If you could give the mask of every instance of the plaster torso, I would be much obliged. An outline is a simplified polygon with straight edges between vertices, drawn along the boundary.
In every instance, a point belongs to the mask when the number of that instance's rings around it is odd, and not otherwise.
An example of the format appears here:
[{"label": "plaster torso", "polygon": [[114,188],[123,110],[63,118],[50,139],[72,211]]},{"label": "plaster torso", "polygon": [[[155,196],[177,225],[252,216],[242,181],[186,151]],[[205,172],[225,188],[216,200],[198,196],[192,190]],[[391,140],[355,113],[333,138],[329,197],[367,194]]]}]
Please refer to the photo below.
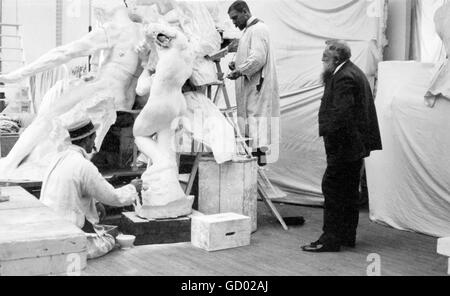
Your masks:
[{"label": "plaster torso", "polygon": [[135,95],[135,83],[142,70],[139,63],[138,53],[135,51],[135,47],[142,38],[141,24],[136,23],[132,23],[124,26],[113,24],[104,27],[105,33],[109,41],[114,43],[111,48],[104,51],[105,57],[100,69],[96,81],[105,86],[104,91],[114,97],[117,110],[129,110],[133,107]]},{"label": "plaster torso", "polygon": [[[171,28],[167,33],[169,36],[176,35],[172,39],[169,47],[164,47],[158,46],[158,61],[155,74],[152,83],[149,100],[135,122],[135,136],[150,136],[158,132],[169,128],[173,120],[179,116],[183,115],[186,110],[186,103],[182,91],[182,87],[192,74],[192,71],[194,59],[192,51],[186,38],[182,33]],[[151,31],[165,33],[168,29],[159,25],[151,25],[147,31]]]}]

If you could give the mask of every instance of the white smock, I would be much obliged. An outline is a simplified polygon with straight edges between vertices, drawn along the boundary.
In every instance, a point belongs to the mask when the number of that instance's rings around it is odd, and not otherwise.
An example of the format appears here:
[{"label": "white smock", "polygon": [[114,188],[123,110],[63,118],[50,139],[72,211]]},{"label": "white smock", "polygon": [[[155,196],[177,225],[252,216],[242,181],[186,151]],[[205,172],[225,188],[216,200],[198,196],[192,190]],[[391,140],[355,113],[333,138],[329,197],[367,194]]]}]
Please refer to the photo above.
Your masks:
[{"label": "white smock", "polygon": [[279,129],[280,108],[279,105],[280,99],[275,60],[267,26],[262,22],[253,17],[248,20],[248,24],[239,43],[238,49],[235,60],[236,68],[244,75],[236,80],[236,98],[239,127],[242,133],[250,137],[253,141],[253,148],[268,147],[271,145],[278,145],[280,136]]},{"label": "white smock", "polygon": [[79,228],[83,228],[86,218],[93,226],[99,223],[99,217],[95,206],[96,200],[104,204],[118,207],[131,205],[138,197],[137,191],[133,185],[129,185],[116,189],[104,179],[97,169],[87,158],[88,155],[84,149],[78,146],[70,145],[67,150],[59,153],[52,162],[44,178],[41,196],[40,200],[47,206],[51,208],[55,211],[63,218],[73,223]]}]

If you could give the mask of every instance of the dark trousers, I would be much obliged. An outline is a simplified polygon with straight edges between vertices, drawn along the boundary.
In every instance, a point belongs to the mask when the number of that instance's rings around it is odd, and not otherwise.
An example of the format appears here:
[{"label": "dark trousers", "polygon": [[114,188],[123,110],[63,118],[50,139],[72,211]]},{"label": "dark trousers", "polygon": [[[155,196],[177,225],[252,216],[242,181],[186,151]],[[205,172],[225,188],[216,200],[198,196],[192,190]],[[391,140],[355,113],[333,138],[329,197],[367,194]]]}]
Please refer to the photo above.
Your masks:
[{"label": "dark trousers", "polygon": [[322,181],[322,189],[325,200],[324,213],[323,235],[322,240],[328,240],[334,243],[338,243],[342,241],[354,240],[356,237],[356,231],[359,219],[359,208],[358,204],[359,198],[359,186],[363,159],[354,162],[328,163],[327,168]]}]

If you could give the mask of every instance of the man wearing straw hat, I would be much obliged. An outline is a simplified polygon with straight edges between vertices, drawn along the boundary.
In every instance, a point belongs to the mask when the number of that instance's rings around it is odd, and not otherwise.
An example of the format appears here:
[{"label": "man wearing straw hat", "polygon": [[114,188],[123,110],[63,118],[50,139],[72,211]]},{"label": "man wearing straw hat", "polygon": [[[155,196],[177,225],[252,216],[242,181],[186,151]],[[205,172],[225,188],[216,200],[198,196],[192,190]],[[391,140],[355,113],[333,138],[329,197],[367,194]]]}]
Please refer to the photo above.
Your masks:
[{"label": "man wearing straw hat", "polygon": [[140,180],[134,180],[131,184],[116,189],[104,179],[97,169],[90,161],[88,156],[94,149],[96,135],[97,125],[93,125],[89,119],[84,119],[67,128],[70,136],[71,145],[66,150],[59,153],[52,162],[44,178],[41,196],[41,201],[61,215],[64,219],[68,220],[86,232],[90,233],[94,232],[93,228],[99,223],[99,217],[96,208],[96,201],[108,205],[118,207],[132,205],[138,197],[138,193],[142,188],[142,184]]}]

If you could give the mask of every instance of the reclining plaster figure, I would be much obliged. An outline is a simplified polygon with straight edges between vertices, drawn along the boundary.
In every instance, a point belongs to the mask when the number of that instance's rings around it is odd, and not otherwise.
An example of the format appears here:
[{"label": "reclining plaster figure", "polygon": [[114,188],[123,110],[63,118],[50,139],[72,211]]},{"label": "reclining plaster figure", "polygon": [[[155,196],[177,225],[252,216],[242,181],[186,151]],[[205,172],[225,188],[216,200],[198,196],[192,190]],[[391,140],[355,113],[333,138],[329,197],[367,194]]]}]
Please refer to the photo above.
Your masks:
[{"label": "reclining plaster figure", "polygon": [[51,133],[55,119],[77,108],[79,112],[86,112],[89,108],[93,108],[95,112],[101,112],[91,119],[101,125],[96,142],[96,145],[99,149],[104,137],[116,118],[115,112],[119,110],[131,110],[136,96],[135,91],[137,80],[142,71],[138,54],[135,49],[144,36],[142,24],[133,22],[129,17],[129,13],[122,0],[93,0],[93,6],[97,16],[104,21],[102,26],[92,31],[80,39],[66,45],[53,49],[32,63],[8,74],[0,75],[0,81],[6,83],[13,83],[18,82],[37,73],[51,69],[75,58],[98,54],[103,51],[104,60],[92,78],[73,80],[63,87],[57,84],[46,95],[34,121],[24,132],[17,143],[9,154],[0,164],[0,174],[7,174],[16,169],[33,150]]}]

